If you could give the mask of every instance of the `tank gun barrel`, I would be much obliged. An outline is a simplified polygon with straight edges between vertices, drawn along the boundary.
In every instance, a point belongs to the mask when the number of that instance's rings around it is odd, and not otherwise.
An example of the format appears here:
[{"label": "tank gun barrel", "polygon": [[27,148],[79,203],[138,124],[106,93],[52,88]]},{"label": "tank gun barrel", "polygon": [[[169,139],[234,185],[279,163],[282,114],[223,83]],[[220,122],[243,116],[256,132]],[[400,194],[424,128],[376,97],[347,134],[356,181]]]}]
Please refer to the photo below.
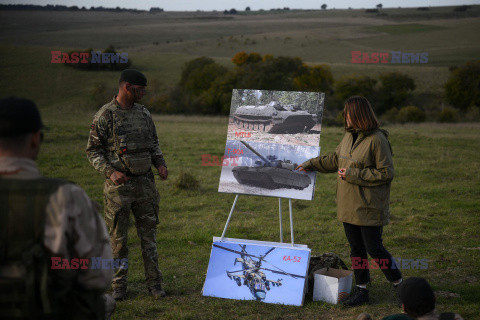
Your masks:
[{"label": "tank gun barrel", "polygon": [[239,141],[243,144],[255,154],[261,158],[264,162],[270,165],[272,165],[272,163],[264,157],[254,149],[249,144],[244,141]]}]

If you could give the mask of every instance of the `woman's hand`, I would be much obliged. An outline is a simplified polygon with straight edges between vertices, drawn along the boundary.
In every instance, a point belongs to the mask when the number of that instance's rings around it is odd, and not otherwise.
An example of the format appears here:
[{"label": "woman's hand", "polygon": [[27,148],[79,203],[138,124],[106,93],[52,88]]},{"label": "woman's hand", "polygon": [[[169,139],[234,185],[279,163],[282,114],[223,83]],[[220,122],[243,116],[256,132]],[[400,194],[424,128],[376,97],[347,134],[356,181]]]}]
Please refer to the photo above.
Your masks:
[{"label": "woman's hand", "polygon": [[338,172],[339,178],[341,178],[343,180],[347,179],[346,178],[346,168],[339,168]]},{"label": "woman's hand", "polygon": [[306,172],[308,171],[304,169],[302,165],[301,165],[297,166],[298,167],[294,170],[304,171],[302,172]]}]

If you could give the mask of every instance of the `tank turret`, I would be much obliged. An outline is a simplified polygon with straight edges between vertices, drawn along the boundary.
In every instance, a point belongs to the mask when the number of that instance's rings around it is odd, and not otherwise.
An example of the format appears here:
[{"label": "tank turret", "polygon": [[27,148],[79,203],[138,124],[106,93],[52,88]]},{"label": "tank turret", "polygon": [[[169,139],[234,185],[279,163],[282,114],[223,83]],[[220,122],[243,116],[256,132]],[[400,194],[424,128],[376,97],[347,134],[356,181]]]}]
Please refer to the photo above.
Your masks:
[{"label": "tank turret", "polygon": [[241,166],[237,166],[232,169],[232,173],[237,181],[242,184],[269,189],[291,188],[301,190],[307,188],[311,183],[311,178],[305,173],[300,171],[296,171],[297,164],[293,163],[289,160],[278,160],[275,155],[270,155],[264,157],[254,149],[245,141],[239,141],[243,144],[261,159],[262,161],[255,161],[256,167]]}]

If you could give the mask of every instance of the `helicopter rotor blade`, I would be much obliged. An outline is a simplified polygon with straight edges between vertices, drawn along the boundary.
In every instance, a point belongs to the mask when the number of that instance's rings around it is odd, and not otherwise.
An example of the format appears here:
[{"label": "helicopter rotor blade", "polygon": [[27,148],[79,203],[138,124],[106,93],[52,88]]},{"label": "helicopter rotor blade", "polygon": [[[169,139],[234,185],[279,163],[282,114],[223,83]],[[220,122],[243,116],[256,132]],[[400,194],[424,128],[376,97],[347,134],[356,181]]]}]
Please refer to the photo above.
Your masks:
[{"label": "helicopter rotor blade", "polygon": [[281,271],[279,271],[275,270],[266,268],[260,268],[262,269],[273,272],[273,273],[282,274],[290,276],[294,278],[305,278],[305,276],[289,273],[279,268],[274,266],[276,268]]},{"label": "helicopter rotor blade", "polygon": [[224,250],[232,252],[238,254],[252,257],[256,258],[260,258],[258,256],[252,255],[245,252],[240,252],[232,249],[226,248],[225,247],[214,244],[213,245],[213,246]]},{"label": "helicopter rotor blade", "polygon": [[271,249],[267,251],[264,255],[260,257],[260,260],[262,260],[271,252],[276,248],[271,248]]},{"label": "helicopter rotor blade", "polygon": [[229,274],[240,272],[247,271],[245,270],[238,270],[236,271],[227,271],[228,275]]}]

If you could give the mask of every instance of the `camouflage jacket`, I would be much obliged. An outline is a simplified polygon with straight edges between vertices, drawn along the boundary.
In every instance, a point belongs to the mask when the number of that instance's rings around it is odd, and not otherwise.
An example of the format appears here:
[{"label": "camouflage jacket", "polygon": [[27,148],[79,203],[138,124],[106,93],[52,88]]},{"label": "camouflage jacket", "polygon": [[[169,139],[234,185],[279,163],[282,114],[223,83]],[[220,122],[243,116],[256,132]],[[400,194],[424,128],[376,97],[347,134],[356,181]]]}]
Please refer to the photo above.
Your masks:
[{"label": "camouflage jacket", "polygon": [[[98,212],[99,206],[87,196],[84,190],[72,183],[66,183],[58,188],[58,190],[51,195],[47,204],[44,237],[44,245],[51,257],[66,259],[71,262],[75,259],[90,259],[100,257],[107,260],[112,259],[112,253],[108,233],[104,221]],[[27,180],[40,178],[41,176],[34,161],[26,158],[6,157],[0,157],[0,178],[9,179],[20,179]],[[105,290],[110,283],[114,272],[111,268],[87,269],[79,268],[75,270],[60,270],[64,272],[75,272],[77,284],[85,290]],[[62,261],[58,266],[63,266]],[[54,261],[52,258],[52,266]]]},{"label": "camouflage jacket", "polygon": [[[148,110],[142,105],[135,103],[132,108],[127,110],[121,109],[114,96],[112,101],[101,108],[96,114],[92,123],[87,146],[86,151],[88,159],[95,169],[109,178],[114,171],[126,172],[130,170],[123,159],[125,155],[134,156],[141,154],[144,158],[146,154],[148,169],[152,164],[157,168],[166,165],[162,152],[159,147],[158,139],[155,126]],[[127,119],[136,119],[130,124]]]}]

